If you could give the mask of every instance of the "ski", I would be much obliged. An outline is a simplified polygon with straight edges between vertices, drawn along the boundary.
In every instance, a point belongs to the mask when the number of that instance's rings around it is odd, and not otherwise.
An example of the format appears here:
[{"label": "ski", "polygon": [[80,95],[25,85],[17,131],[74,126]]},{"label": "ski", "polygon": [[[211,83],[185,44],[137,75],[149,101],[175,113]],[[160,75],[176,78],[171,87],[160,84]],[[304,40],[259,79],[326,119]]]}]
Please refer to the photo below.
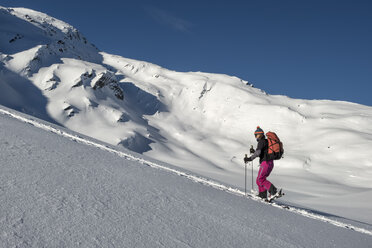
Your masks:
[{"label": "ski", "polygon": [[276,202],[275,200],[285,195],[285,193],[281,191],[283,190],[281,189],[280,188],[278,196],[274,197],[270,199],[264,199],[258,196],[258,192],[253,190],[251,190],[251,193],[246,194],[246,197],[248,197],[254,200],[265,204],[269,204],[275,206],[280,207],[284,209],[290,209],[292,208],[288,206],[281,203]]},{"label": "ski", "polygon": [[268,197],[268,201],[271,202],[274,200],[279,198],[283,196],[284,194],[285,196],[284,191],[283,193],[281,188],[275,195],[271,196]]}]

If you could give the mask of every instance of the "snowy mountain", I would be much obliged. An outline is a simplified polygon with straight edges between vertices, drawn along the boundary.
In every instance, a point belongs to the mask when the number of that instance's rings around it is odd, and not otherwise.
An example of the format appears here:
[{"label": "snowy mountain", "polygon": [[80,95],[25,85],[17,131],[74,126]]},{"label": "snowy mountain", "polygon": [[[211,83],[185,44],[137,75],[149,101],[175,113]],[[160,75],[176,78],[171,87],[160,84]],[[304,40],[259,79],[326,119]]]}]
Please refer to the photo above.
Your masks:
[{"label": "snowy mountain", "polygon": [[[0,104],[13,109],[29,114],[115,146],[124,147],[147,156],[239,188],[244,187],[243,156],[255,143],[253,132],[258,124],[266,131],[275,131],[285,144],[285,157],[276,163],[270,179],[276,185],[284,188],[287,194],[282,201],[372,224],[372,180],[372,162],[369,155],[372,145],[372,107],[347,102],[320,100],[305,100],[269,95],[238,78],[225,75],[196,72],[179,72],[171,71],[153,64],[104,53],[88,42],[80,32],[70,25],[42,13],[22,8],[6,8],[0,7]],[[257,174],[257,160],[253,168]]]},{"label": "snowy mountain", "polygon": [[197,176],[168,165],[118,147],[111,147],[104,143],[73,132],[66,129],[0,106],[0,157],[1,161],[0,186],[0,247],[256,247],[369,247],[372,241],[372,232],[371,225],[365,225],[333,216],[315,213],[308,210],[292,208],[289,210],[242,197],[243,192]]}]

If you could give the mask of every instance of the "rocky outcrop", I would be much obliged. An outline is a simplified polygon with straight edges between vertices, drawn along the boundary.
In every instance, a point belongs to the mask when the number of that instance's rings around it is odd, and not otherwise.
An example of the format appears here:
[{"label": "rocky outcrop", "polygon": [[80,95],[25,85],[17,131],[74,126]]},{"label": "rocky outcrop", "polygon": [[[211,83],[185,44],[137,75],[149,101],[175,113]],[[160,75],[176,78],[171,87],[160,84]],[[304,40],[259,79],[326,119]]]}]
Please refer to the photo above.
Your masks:
[{"label": "rocky outcrop", "polygon": [[124,99],[124,94],[122,89],[121,89],[115,76],[113,73],[105,72],[107,73],[102,73],[97,76],[93,81],[92,79],[91,87],[95,90],[107,87],[113,91],[115,96],[119,99],[122,100]]}]

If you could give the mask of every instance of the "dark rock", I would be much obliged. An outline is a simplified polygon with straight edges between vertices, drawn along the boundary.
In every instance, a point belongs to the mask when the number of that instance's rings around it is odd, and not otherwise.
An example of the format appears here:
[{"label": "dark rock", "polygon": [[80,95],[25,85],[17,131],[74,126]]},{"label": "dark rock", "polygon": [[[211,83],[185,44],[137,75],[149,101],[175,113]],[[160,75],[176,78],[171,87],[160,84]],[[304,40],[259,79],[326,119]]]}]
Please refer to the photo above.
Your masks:
[{"label": "dark rock", "polygon": [[110,74],[106,73],[105,74],[101,74],[100,78],[96,81],[92,88],[95,90],[100,89],[106,86],[107,86],[113,91],[115,95],[118,99],[122,100],[124,99],[124,95],[122,90],[118,84],[118,83],[115,77],[114,78],[114,74]]}]

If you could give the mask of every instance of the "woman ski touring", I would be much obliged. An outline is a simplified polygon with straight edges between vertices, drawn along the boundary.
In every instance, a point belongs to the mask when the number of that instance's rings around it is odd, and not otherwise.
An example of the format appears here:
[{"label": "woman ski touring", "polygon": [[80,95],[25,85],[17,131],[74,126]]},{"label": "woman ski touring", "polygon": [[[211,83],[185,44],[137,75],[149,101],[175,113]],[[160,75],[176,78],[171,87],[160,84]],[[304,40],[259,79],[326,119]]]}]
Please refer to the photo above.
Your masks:
[{"label": "woman ski touring", "polygon": [[[267,178],[270,174],[274,166],[273,159],[280,159],[282,155],[283,151],[282,144],[275,133],[270,132],[266,135],[274,134],[277,140],[275,144],[271,139],[270,142],[270,150],[269,147],[269,141],[265,138],[265,134],[263,130],[258,126],[256,131],[254,133],[256,139],[258,143],[255,151],[252,147],[250,152],[253,153],[250,157],[245,157],[244,160],[245,163],[252,161],[259,156],[260,162],[260,166],[257,177],[256,182],[258,186],[259,194],[258,196],[265,200],[269,202],[274,199],[282,196],[282,189],[278,190]],[[279,152],[281,154],[277,154],[274,156],[271,154],[275,153],[271,147],[276,145],[280,145]],[[269,192],[269,196],[267,196],[267,192]]]}]

